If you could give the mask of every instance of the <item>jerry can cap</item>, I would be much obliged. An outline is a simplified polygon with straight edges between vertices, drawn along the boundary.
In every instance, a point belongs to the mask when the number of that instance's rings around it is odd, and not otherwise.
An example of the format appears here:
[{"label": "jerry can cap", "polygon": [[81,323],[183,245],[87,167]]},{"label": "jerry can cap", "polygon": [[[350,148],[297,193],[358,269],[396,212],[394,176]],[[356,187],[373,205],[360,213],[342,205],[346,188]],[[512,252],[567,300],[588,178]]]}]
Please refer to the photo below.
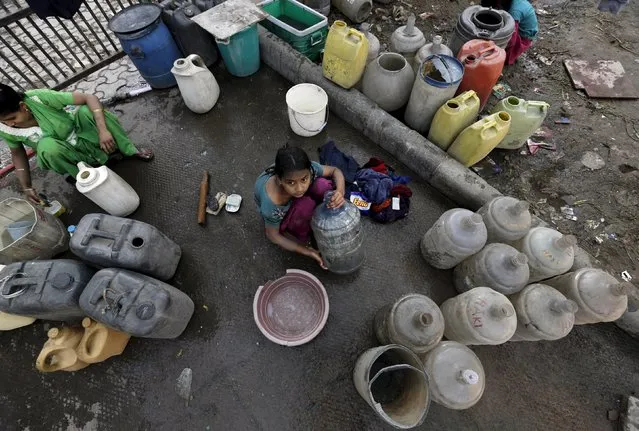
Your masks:
[{"label": "jerry can cap", "polygon": [[82,185],[90,185],[97,181],[99,175],[98,170],[87,165],[81,162],[77,164],[79,171],[76,177],[77,182]]},{"label": "jerry can cap", "polygon": [[51,282],[54,288],[59,289],[64,289],[70,287],[73,283],[75,281],[72,275],[67,273],[60,273],[55,275]]}]

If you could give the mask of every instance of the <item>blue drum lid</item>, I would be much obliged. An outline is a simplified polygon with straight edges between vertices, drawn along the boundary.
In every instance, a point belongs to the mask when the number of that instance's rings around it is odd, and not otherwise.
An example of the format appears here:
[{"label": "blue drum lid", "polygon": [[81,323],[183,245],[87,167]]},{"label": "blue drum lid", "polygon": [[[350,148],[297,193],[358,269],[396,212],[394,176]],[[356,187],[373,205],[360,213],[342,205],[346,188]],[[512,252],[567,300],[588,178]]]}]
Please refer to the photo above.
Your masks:
[{"label": "blue drum lid", "polygon": [[464,66],[459,60],[452,56],[435,54],[426,58],[420,66],[419,73],[422,80],[431,85],[442,88],[457,84],[461,81],[464,73]]},{"label": "blue drum lid", "polygon": [[159,19],[162,12],[161,7],[155,4],[147,3],[143,3],[127,7],[112,17],[108,24],[109,29],[115,33],[125,34],[139,31],[151,25]]}]

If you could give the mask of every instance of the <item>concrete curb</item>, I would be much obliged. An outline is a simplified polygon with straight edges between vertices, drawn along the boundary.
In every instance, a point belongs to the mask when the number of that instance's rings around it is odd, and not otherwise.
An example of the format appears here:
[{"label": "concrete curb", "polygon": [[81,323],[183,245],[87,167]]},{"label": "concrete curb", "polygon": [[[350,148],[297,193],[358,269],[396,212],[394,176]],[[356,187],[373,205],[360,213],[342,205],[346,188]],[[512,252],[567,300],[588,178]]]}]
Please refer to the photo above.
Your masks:
[{"label": "concrete curb", "polygon": [[[354,88],[346,90],[332,83],[323,76],[321,67],[313,63],[281,39],[259,26],[261,60],[288,80],[296,84],[304,82],[316,84],[325,90],[329,98],[330,110],[394,156],[411,169],[438,191],[459,205],[475,211],[493,198],[502,194],[476,174],[462,165],[417,132],[411,129],[379,107],[367,97]],[[639,338],[639,312],[627,313],[618,321],[618,325],[629,334]],[[597,260],[581,247],[577,247],[575,263],[572,270],[593,266],[602,266]],[[534,217],[534,225],[548,225],[541,219]]]}]

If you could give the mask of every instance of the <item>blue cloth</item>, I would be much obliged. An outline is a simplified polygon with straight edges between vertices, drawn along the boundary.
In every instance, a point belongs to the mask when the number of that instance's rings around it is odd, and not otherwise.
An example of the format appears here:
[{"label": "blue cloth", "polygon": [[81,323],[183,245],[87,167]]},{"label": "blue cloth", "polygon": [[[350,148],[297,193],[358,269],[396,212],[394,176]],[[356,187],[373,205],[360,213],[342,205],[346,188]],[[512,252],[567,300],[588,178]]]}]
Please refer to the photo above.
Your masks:
[{"label": "blue cloth", "polygon": [[413,179],[409,176],[404,176],[398,175],[393,171],[389,170],[389,176],[392,180],[394,185],[399,185],[397,184],[405,185],[409,184],[412,180]]},{"label": "blue cloth", "polygon": [[[290,207],[290,201],[284,205],[276,205],[269,196],[266,189],[267,182],[272,175],[264,170],[257,179],[254,188],[254,197],[260,213],[265,222],[266,226],[278,228],[286,215]],[[311,176],[309,186],[317,177],[322,177],[324,173],[322,165],[316,162],[311,162]]]},{"label": "blue cloth", "polygon": [[391,190],[394,186],[393,181],[388,175],[382,174],[372,170],[373,169],[360,169],[355,176],[355,181],[359,187],[360,190],[365,194],[369,201],[375,204],[379,204],[385,201],[390,195]]},{"label": "blue cloth", "polygon": [[356,160],[351,156],[345,154],[339,150],[333,140],[329,140],[319,149],[319,159],[321,164],[339,168],[342,172],[347,183],[354,183],[356,173],[360,168],[360,167]]},{"label": "blue cloth", "polygon": [[406,185],[413,179],[408,176],[401,176],[397,174],[392,166],[388,165],[381,159],[377,157],[373,157],[361,168],[368,168],[380,173],[388,175],[393,181],[395,185],[399,184]]},{"label": "blue cloth", "polygon": [[509,12],[514,20],[519,22],[519,35],[530,40],[535,40],[538,32],[538,22],[534,8],[528,0],[513,0]]}]

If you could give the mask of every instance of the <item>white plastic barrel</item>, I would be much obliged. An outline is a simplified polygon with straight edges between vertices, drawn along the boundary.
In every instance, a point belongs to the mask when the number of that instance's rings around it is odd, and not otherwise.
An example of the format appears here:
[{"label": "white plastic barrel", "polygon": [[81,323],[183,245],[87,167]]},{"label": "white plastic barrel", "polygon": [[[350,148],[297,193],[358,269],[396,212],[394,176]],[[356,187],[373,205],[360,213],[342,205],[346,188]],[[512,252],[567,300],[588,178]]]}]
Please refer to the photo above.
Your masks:
[{"label": "white plastic barrel", "polygon": [[325,128],[328,118],[328,97],[325,91],[320,87],[316,85],[308,83],[303,83],[294,86],[288,90],[286,97],[289,119],[291,128],[295,134],[305,137],[309,137],[317,135]]}]

